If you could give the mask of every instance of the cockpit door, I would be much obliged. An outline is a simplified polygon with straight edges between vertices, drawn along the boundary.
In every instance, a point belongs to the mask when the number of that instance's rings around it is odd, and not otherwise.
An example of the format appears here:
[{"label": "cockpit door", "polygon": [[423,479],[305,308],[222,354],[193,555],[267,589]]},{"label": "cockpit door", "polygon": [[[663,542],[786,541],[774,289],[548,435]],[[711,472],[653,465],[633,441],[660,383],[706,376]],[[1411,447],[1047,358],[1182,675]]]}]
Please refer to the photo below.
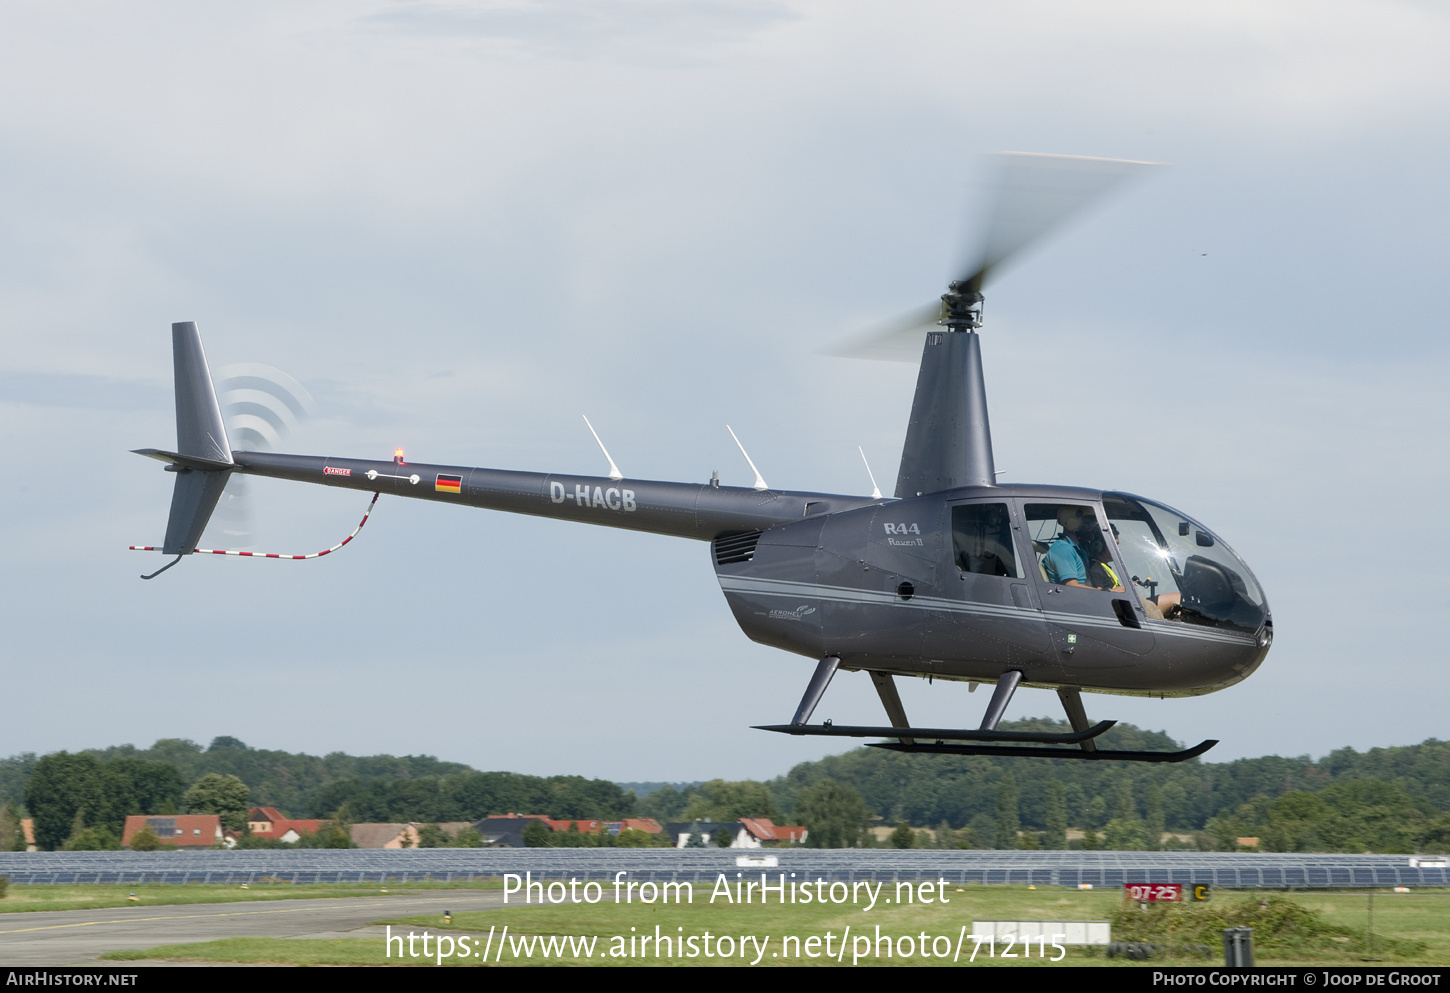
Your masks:
[{"label": "cockpit door", "polygon": [[1131,665],[1154,648],[1154,635],[1145,625],[1146,616],[1121,559],[1111,530],[1099,505],[1085,501],[1040,502],[1028,498],[1017,503],[1023,522],[1019,546],[1029,566],[1028,571],[1060,661],[1065,668],[1078,670]]}]

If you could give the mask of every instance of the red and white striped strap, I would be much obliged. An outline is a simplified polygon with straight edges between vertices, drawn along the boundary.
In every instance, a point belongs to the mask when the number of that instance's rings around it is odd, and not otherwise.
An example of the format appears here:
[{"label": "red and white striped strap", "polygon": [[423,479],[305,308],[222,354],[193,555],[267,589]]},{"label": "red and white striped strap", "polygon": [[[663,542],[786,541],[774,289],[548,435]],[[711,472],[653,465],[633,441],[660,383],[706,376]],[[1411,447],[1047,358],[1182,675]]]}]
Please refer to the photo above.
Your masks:
[{"label": "red and white striped strap", "polygon": [[[289,560],[303,560],[320,558],[340,549],[351,541],[361,530],[367,522],[371,512],[380,494],[375,492],[360,522],[352,532],[336,545],[319,552],[308,554],[289,554],[267,553],[233,550],[209,549],[195,548],[194,553],[226,555],[242,557],[258,557]],[[130,550],[162,551],[160,546],[134,546],[128,546]]]}]

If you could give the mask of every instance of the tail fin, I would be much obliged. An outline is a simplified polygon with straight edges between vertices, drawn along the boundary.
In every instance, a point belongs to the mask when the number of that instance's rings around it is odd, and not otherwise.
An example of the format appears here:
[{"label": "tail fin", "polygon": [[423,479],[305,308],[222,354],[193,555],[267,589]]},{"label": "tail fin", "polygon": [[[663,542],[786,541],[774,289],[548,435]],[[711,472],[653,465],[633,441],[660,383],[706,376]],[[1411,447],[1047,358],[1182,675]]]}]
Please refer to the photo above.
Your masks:
[{"label": "tail fin", "polygon": [[177,452],[168,452],[152,449],[136,450],[141,454],[170,463],[166,469],[177,473],[163,551],[167,555],[184,555],[193,552],[224,489],[234,463],[218,401],[197,327],[193,321],[172,324],[177,432]]}]

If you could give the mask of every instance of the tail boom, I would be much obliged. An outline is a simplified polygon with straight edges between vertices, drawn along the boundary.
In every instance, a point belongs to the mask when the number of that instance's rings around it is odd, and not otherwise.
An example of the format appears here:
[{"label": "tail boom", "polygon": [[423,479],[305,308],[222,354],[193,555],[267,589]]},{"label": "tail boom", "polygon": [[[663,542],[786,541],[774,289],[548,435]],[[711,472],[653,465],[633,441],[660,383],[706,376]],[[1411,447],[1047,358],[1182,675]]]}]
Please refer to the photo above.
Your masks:
[{"label": "tail boom", "polygon": [[237,472],[347,489],[387,494],[708,541],[725,532],[760,530],[821,513],[834,513],[882,502],[868,497],[717,486],[705,484],[622,479],[429,464],[421,464],[238,451],[231,453]]}]

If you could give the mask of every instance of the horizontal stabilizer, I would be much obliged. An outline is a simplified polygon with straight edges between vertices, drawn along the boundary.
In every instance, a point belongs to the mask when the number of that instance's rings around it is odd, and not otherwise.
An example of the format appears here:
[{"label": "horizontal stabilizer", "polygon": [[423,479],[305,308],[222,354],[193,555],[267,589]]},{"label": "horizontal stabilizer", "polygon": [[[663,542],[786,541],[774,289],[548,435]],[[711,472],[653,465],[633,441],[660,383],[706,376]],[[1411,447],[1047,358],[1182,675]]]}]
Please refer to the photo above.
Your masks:
[{"label": "horizontal stabilizer", "polygon": [[235,467],[235,463],[227,462],[221,462],[154,449],[132,450],[134,454],[138,454],[177,466],[206,471],[228,470]]}]

